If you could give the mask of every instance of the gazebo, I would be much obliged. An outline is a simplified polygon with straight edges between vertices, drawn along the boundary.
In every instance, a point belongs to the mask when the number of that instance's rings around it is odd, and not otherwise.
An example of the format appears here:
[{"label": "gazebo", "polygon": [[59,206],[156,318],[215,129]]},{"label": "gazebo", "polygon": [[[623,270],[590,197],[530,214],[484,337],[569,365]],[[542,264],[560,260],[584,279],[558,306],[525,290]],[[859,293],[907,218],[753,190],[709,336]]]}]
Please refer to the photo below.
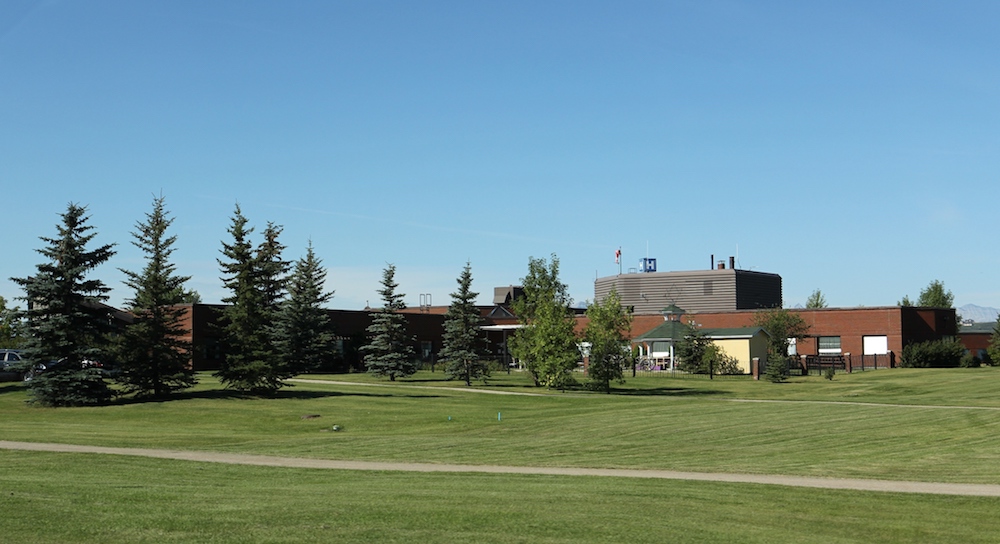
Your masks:
[{"label": "gazebo", "polygon": [[680,321],[686,310],[672,304],[662,310],[665,322],[651,330],[636,338],[631,341],[639,346],[639,356],[652,360],[666,359],[669,363],[669,370],[675,370],[675,344],[680,341],[686,336],[687,328],[685,324]]}]

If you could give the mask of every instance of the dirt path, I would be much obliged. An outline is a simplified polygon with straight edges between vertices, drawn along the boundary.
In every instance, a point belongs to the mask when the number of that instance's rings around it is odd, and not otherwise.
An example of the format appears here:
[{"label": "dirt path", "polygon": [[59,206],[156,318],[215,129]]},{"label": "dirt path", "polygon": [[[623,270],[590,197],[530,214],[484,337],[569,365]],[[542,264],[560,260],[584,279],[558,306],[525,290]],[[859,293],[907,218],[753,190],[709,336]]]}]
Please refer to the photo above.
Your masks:
[{"label": "dirt path", "polygon": [[64,444],[0,441],[0,449],[72,453],[88,453],[135,456],[192,461],[296,468],[383,471],[519,474],[667,479],[759,484],[834,489],[887,492],[1000,497],[1000,485],[849,479],[772,475],[684,472],[677,471],[579,468],[535,467],[348,461],[281,457],[210,452],[131,448],[118,448]]}]

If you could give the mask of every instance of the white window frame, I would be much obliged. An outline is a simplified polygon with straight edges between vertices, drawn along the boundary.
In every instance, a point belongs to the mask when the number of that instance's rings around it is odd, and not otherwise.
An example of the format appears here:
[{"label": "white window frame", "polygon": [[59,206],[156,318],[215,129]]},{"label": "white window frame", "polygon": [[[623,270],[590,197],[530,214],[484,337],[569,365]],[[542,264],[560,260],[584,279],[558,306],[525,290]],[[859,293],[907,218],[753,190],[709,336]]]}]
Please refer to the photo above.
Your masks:
[{"label": "white window frame", "polygon": [[[817,338],[817,353],[820,355],[840,355],[842,352],[842,341],[840,336],[821,336]],[[833,345],[832,339],[836,339],[836,347],[831,346]],[[824,342],[827,345],[824,348]],[[827,339],[827,342],[823,341]]]}]

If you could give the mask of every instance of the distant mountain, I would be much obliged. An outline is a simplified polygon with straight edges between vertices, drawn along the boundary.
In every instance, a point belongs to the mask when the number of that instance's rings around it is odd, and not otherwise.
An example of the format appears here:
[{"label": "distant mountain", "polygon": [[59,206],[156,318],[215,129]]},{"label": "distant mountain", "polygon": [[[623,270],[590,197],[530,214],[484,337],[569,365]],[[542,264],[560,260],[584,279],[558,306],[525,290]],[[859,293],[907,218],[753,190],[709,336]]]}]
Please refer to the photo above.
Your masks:
[{"label": "distant mountain", "polygon": [[978,323],[992,323],[996,321],[1000,310],[990,307],[983,307],[972,304],[968,304],[956,309],[956,313],[960,315],[963,320],[971,320]]}]

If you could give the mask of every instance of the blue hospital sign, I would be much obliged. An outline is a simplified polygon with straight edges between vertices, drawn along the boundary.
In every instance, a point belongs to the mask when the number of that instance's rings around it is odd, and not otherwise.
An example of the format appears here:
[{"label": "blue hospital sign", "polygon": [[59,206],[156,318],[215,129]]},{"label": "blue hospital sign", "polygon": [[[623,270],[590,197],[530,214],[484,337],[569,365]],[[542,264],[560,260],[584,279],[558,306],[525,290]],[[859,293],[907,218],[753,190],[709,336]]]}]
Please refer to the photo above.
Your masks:
[{"label": "blue hospital sign", "polygon": [[656,258],[643,258],[640,262],[640,269],[644,272],[656,272]]}]

